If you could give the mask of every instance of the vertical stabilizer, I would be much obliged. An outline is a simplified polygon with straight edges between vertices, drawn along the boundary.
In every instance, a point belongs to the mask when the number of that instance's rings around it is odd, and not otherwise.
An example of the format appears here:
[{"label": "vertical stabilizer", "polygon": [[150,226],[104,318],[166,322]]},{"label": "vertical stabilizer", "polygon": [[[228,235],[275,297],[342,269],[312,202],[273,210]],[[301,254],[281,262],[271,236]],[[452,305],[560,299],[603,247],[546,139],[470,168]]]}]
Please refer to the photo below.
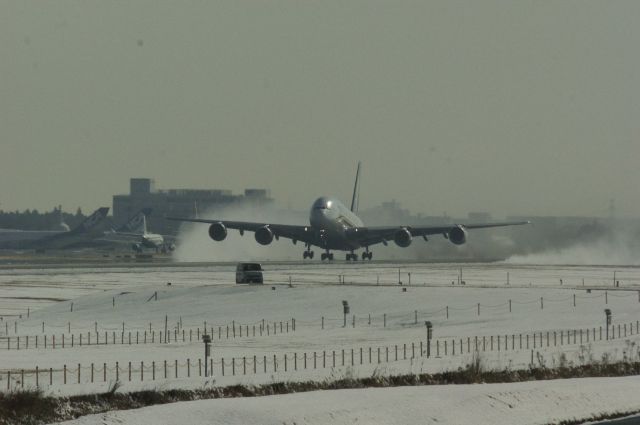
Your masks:
[{"label": "vertical stabilizer", "polygon": [[356,174],[355,181],[352,198],[351,207],[351,211],[355,213],[356,212],[358,211],[359,201],[359,182],[360,178],[361,162],[358,162],[357,170]]},{"label": "vertical stabilizer", "polygon": [[130,218],[128,222],[119,229],[117,230],[120,232],[127,232],[143,234],[147,234],[146,220],[146,216],[151,214],[151,208],[144,208]]},{"label": "vertical stabilizer", "polygon": [[73,233],[84,233],[90,231],[98,225],[105,219],[107,214],[109,210],[109,207],[102,207],[97,210],[84,220],[80,225],[73,229]]}]

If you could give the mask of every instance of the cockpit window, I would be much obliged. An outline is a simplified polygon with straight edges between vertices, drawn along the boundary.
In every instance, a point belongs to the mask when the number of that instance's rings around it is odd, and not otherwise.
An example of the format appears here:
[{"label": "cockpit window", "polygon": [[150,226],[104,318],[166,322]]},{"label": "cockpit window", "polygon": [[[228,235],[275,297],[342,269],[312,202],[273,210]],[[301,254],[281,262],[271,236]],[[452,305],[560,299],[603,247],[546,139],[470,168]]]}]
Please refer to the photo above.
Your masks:
[{"label": "cockpit window", "polygon": [[328,200],[325,198],[319,198],[314,204],[312,208],[316,210],[329,209],[332,207],[332,201]]}]

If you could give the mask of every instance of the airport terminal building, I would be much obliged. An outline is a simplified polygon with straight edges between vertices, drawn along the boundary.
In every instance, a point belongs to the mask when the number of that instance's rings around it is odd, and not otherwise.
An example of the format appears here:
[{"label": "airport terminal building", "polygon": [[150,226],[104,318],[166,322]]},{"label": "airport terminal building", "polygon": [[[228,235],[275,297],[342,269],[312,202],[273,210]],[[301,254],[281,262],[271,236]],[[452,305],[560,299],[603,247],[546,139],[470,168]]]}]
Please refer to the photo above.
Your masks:
[{"label": "airport terminal building", "polygon": [[144,208],[151,208],[152,212],[148,220],[149,229],[159,233],[170,234],[176,234],[180,223],[164,220],[164,216],[194,217],[198,212],[213,211],[236,205],[251,208],[269,205],[273,202],[268,189],[246,189],[242,195],[234,195],[230,190],[218,189],[156,189],[154,180],[149,178],[131,178],[130,183],[130,194],[113,195],[113,220],[116,225],[124,224],[133,214]]}]

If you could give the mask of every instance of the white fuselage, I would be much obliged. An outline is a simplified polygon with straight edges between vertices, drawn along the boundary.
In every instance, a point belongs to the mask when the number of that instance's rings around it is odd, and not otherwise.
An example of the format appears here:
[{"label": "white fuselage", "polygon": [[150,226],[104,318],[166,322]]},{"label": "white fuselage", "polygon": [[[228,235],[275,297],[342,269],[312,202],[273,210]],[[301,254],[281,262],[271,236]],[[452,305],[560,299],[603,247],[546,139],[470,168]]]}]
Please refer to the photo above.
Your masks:
[{"label": "white fuselage", "polygon": [[334,249],[345,250],[356,249],[362,246],[354,239],[349,239],[349,229],[362,228],[364,225],[361,219],[337,199],[328,197],[320,197],[314,202],[310,211],[310,215],[309,220],[312,227],[320,233],[321,245],[329,249]]},{"label": "white fuselage", "polygon": [[158,234],[148,233],[144,233],[146,234],[141,235],[142,238],[142,242],[144,246],[152,248],[158,248],[164,243],[164,239],[162,235]]}]

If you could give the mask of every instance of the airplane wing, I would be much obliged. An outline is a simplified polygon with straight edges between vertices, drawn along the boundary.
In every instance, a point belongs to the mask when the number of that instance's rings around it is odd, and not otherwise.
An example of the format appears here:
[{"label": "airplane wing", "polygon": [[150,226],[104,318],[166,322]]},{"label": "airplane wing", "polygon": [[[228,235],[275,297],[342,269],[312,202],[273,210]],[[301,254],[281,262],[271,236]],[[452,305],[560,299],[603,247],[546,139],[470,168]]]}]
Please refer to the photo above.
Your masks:
[{"label": "airplane wing", "polygon": [[263,222],[250,222],[236,221],[218,220],[190,218],[166,217],[167,220],[202,223],[215,224],[221,223],[225,228],[230,229],[239,230],[241,234],[245,231],[255,232],[261,228],[268,227],[276,238],[282,237],[307,243],[315,244],[317,239],[313,228],[309,226],[299,225],[293,225],[275,224]]},{"label": "airplane wing", "polygon": [[503,222],[470,224],[456,224],[436,226],[395,226],[373,227],[364,227],[351,229],[347,230],[350,237],[358,241],[364,246],[368,246],[394,240],[394,238],[399,231],[405,229],[409,232],[411,237],[423,237],[440,234],[453,241],[452,233],[458,233],[456,236],[464,235],[466,238],[466,230],[509,226],[530,224],[529,221],[515,221],[511,222]]}]

